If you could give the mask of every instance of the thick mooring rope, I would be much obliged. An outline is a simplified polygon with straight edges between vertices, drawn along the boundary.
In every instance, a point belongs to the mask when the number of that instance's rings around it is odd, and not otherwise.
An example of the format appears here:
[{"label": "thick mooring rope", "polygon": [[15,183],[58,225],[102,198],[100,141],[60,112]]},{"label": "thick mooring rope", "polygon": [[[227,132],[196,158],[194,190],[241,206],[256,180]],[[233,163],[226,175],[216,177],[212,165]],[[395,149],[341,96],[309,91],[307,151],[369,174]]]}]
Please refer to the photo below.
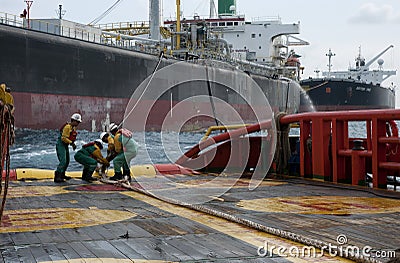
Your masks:
[{"label": "thick mooring rope", "polygon": [[275,120],[276,127],[277,133],[277,141],[275,154],[274,161],[276,164],[276,172],[279,174],[283,174],[284,172],[287,168],[287,166],[290,156],[289,132],[290,128],[289,125],[281,125],[280,123],[280,119],[287,114],[283,112],[281,112],[276,115]]},{"label": "thick mooring rope", "polygon": [[[288,231],[277,228],[267,226],[247,219],[241,218],[233,214],[229,214],[215,209],[209,208],[203,205],[193,204],[170,198],[156,195],[141,188],[135,187],[126,182],[120,182],[112,181],[103,178],[100,182],[111,184],[118,185],[151,197],[167,203],[180,206],[228,220],[229,221],[236,223],[270,234],[305,245],[315,247],[316,249],[320,249],[324,248],[326,253],[326,248],[329,247],[329,243],[321,240],[311,238]],[[367,257],[363,255],[353,255],[345,254],[341,256],[357,262],[365,262],[382,263],[382,262],[374,258]],[[336,255],[340,255],[339,249],[332,249],[332,252],[336,252]]]},{"label": "thick mooring rope", "polygon": [[[5,105],[0,101],[0,154],[0,166],[1,170],[0,179],[0,195],[2,199],[1,203],[0,212],[0,224],[1,224],[3,213],[5,207],[10,177],[10,153],[9,148],[14,142],[14,119],[10,105]],[[4,191],[3,188],[3,171],[5,172],[4,181]]]}]

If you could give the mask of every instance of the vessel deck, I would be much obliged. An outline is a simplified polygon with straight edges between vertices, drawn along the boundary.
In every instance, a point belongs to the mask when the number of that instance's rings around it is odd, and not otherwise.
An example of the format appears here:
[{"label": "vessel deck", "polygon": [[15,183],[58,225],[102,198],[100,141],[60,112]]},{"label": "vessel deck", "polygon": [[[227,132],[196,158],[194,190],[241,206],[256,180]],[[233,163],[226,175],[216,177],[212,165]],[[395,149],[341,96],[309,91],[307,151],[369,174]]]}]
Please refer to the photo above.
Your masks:
[{"label": "vessel deck", "polygon": [[[87,184],[77,179],[58,185],[48,180],[11,182],[5,212],[0,230],[0,262],[44,262],[49,261],[72,262],[275,262],[303,262],[348,261],[347,259],[326,255],[313,257],[288,255],[288,250],[295,246],[301,250],[305,245],[284,238],[198,211],[164,202],[158,199],[127,189],[98,182]],[[338,245],[337,240],[338,235],[346,235],[348,245],[360,247],[368,246],[377,251],[394,251],[400,249],[400,204],[399,195],[392,193],[390,198],[385,198],[386,192],[368,192],[358,188],[312,183],[300,180],[265,180],[256,190],[248,191],[248,179],[239,179],[227,193],[199,206],[212,211],[225,213],[244,221],[257,223],[258,227],[269,227],[291,232],[303,237]],[[140,182],[157,195],[168,196],[172,193],[188,197],[199,184],[215,177],[202,175],[198,176],[172,176],[170,182],[179,183],[179,187],[160,188],[159,177],[140,178]],[[257,253],[259,246],[286,247],[286,251],[282,256],[275,250],[273,256],[264,257]],[[200,191],[203,196],[212,196],[221,183],[213,184],[208,189]],[[234,180],[228,176],[223,178],[227,185]],[[394,258],[387,257],[379,260],[386,262]]]}]

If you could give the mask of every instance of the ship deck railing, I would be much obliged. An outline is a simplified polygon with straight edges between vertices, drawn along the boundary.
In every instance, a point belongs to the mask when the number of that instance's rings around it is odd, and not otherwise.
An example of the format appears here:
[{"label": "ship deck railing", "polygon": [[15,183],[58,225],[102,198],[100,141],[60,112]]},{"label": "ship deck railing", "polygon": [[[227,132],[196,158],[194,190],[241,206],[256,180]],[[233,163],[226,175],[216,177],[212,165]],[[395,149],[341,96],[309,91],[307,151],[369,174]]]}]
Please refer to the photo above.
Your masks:
[{"label": "ship deck railing", "polygon": [[[158,55],[160,52],[162,47],[155,48],[154,46],[149,46],[142,44],[136,40],[128,39],[106,37],[106,34],[97,34],[89,31],[84,28],[71,28],[63,25],[50,23],[48,20],[32,19],[28,24],[28,20],[15,15],[0,12],[0,24],[5,24],[11,26],[23,28],[34,31],[41,32],[64,37],[86,41],[139,52],[154,55]],[[238,66],[241,70],[249,72],[253,74],[274,77],[276,76],[278,71],[280,71],[279,75],[287,76],[283,67],[277,71],[275,67],[271,67],[246,61],[242,61],[232,58],[228,58],[223,55],[211,52],[206,53],[200,50],[199,52],[193,51],[201,58],[205,59],[209,58],[228,63],[228,64]],[[95,26],[91,26],[95,29],[106,29],[111,30],[112,27],[119,27],[124,26],[135,27],[143,27],[144,28],[148,26],[148,22],[127,22],[124,24],[117,23]],[[33,23],[36,25],[32,28]],[[30,24],[31,29],[27,25]]]},{"label": "ship deck railing", "polygon": [[132,21],[130,22],[124,22],[110,23],[94,25],[94,27],[99,28],[102,30],[107,31],[121,30],[138,29],[149,29],[149,22],[147,21]]},{"label": "ship deck railing", "polygon": [[10,14],[2,12],[0,12],[0,24],[5,24],[13,26],[22,27],[23,25],[23,19],[22,19],[17,15]]},{"label": "ship deck railing", "polygon": [[[114,39],[106,38],[102,33],[98,34],[87,31],[83,29],[77,28],[72,28],[65,26],[52,23],[46,20],[34,19],[31,20],[31,28],[28,27],[27,19],[22,18],[17,15],[7,14],[9,13],[0,12],[0,24],[5,24],[11,26],[17,27],[24,28],[28,30],[36,31],[65,37],[75,39],[112,46],[142,52],[149,53],[149,49],[144,48],[140,46],[136,45],[134,41],[129,41]],[[34,23],[36,27],[32,28],[32,23]],[[98,29],[100,27],[93,27]]]}]

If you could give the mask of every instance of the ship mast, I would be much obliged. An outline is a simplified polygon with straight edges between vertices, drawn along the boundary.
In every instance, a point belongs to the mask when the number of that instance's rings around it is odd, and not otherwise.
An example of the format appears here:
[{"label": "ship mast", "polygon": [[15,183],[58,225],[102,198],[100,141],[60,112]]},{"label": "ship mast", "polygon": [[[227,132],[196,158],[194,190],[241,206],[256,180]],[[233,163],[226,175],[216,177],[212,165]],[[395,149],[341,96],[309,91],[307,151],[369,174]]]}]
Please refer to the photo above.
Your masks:
[{"label": "ship mast", "polygon": [[30,27],[30,9],[33,3],[33,0],[25,0],[25,2],[27,5],[27,25],[29,29]]},{"label": "ship mast", "polygon": [[176,4],[177,12],[176,10],[177,15],[176,24],[176,49],[179,50],[180,48],[180,17],[180,0],[176,0]]},{"label": "ship mast", "polygon": [[332,53],[331,49],[330,48],[328,54],[325,55],[328,56],[328,77],[330,77],[331,70],[332,66],[331,62],[331,58],[337,54]]},{"label": "ship mast", "polygon": [[66,12],[66,11],[62,9],[62,5],[60,3],[58,11],[56,11],[57,14],[60,20],[61,20],[64,15]]}]

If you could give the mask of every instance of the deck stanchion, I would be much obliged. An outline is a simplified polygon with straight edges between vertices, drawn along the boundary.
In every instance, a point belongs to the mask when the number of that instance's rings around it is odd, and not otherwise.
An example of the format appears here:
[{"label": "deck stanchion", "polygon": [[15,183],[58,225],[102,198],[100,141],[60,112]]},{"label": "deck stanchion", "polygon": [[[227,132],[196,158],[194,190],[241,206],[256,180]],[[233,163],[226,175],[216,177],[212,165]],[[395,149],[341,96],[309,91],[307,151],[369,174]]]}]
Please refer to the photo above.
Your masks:
[{"label": "deck stanchion", "polygon": [[335,118],[332,123],[332,180],[334,183],[343,182],[346,180],[345,165],[346,162],[345,157],[338,154],[339,150],[345,149],[345,128],[344,121],[340,121]]},{"label": "deck stanchion", "polygon": [[329,148],[329,144],[331,133],[331,121],[326,121],[323,117],[317,116],[312,119],[312,148],[313,178],[322,180],[329,181],[330,177],[330,173]]},{"label": "deck stanchion", "polygon": [[307,121],[301,120],[300,123],[300,130],[302,131],[300,134],[300,173],[301,177],[311,177],[312,175],[312,154],[311,127],[311,121]]},{"label": "deck stanchion", "polygon": [[386,144],[382,143],[379,143],[379,137],[386,137],[386,120],[383,120],[375,116],[372,120],[372,150],[373,148],[372,157],[372,163],[373,185],[374,188],[386,188],[386,177],[385,170],[379,166],[380,163],[386,161]]},{"label": "deck stanchion", "polygon": [[367,120],[366,123],[366,132],[367,138],[366,143],[367,149],[372,149],[372,125],[371,120]]}]

